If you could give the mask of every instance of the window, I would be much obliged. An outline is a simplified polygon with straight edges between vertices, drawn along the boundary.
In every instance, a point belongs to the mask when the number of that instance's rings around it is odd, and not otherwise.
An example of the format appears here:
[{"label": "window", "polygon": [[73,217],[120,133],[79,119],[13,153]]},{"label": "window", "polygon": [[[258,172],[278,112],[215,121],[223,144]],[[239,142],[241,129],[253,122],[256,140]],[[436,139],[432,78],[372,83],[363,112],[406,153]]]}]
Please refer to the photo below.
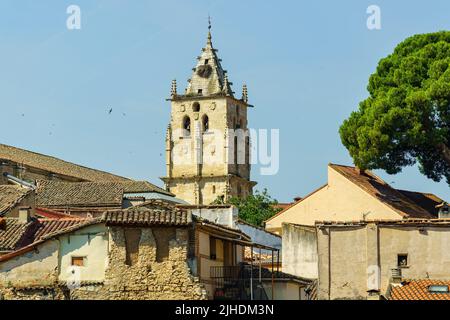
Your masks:
[{"label": "window", "polygon": [[202,89],[198,89],[198,94],[202,95],[200,94],[202,94]]},{"label": "window", "polygon": [[202,118],[203,132],[208,132],[209,128],[209,119],[207,115],[204,115]]},{"label": "window", "polygon": [[126,252],[126,259],[125,264],[129,266],[135,265],[138,261],[139,255],[139,248],[141,236],[141,229],[135,229],[130,228],[128,229],[124,229],[125,246]]},{"label": "window", "polygon": [[184,134],[185,136],[189,136],[191,132],[191,122],[189,117],[187,116],[185,116],[183,120],[183,124]]},{"label": "window", "polygon": [[85,264],[85,257],[71,257],[71,265],[74,266],[83,267]]},{"label": "window", "polygon": [[205,59],[205,63],[203,64],[207,65],[209,63],[209,59]]},{"label": "window", "polygon": [[397,261],[397,266],[400,267],[407,267],[408,265],[408,258],[407,254],[398,254]]},{"label": "window", "polygon": [[217,259],[216,252],[216,240],[215,238],[210,236],[209,238],[210,242],[210,258],[211,260],[215,260]]},{"label": "window", "polygon": [[212,193],[215,194],[216,192],[216,187],[214,184],[212,187]]},{"label": "window", "polygon": [[[192,110],[193,108],[193,112],[199,112],[200,110],[200,104],[197,102],[196,101],[193,105]],[[199,89],[199,93],[201,93],[201,89]]]}]

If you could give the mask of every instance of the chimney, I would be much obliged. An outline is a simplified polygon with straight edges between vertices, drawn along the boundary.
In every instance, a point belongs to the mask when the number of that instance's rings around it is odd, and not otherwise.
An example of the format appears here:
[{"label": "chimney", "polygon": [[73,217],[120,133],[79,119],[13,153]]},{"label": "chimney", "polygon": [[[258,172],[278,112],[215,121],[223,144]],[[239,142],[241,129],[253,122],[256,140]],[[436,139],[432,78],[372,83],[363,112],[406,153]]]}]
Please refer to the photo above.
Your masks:
[{"label": "chimney", "polygon": [[19,216],[18,218],[19,222],[23,223],[27,223],[30,222],[31,218],[31,207],[27,206],[29,207],[19,207]]},{"label": "chimney", "polygon": [[450,209],[449,205],[445,202],[443,202],[443,203],[435,207],[439,209],[438,214],[438,218],[441,219],[445,219],[450,218]]}]

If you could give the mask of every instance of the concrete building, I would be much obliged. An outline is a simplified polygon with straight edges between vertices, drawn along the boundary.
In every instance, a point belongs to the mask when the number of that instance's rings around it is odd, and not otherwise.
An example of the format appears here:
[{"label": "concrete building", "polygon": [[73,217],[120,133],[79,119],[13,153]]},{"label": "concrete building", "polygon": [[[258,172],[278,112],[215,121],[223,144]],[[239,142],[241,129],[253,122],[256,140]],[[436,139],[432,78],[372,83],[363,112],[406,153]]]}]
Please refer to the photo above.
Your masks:
[{"label": "concrete building", "polygon": [[318,265],[318,299],[371,299],[390,298],[393,288],[405,286],[410,282],[425,280],[434,281],[450,279],[450,220],[445,219],[419,220],[396,220],[348,222],[317,222],[315,227],[317,239]]},{"label": "concrete building", "polygon": [[266,229],[279,234],[282,232],[282,223],[289,223],[306,226],[314,226],[316,221],[344,221],[363,220],[425,218],[437,218],[440,212],[437,206],[444,201],[432,194],[395,189],[370,171],[362,171],[354,167],[332,164],[328,165],[328,183],[293,204],[266,221]]},{"label": "concrete building", "polygon": [[172,82],[170,123],[167,130],[166,143],[166,176],[161,178],[164,182],[167,190],[191,204],[210,204],[218,199],[225,202],[232,196],[245,197],[252,193],[253,186],[257,183],[250,181],[250,140],[248,132],[248,119],[247,112],[249,107],[247,89],[244,85],[242,98],[238,99],[234,95],[226,71],[222,68],[221,61],[217,55],[217,51],[212,44],[211,34],[209,31],[206,45],[202,50],[184,94],[178,94],[176,82]]}]

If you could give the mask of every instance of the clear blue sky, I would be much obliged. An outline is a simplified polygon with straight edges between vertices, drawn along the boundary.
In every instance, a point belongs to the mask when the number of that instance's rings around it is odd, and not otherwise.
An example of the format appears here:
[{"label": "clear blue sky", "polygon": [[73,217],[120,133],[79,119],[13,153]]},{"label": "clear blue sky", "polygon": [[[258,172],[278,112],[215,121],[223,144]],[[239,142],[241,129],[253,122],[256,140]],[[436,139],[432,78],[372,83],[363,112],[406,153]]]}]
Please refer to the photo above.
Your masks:
[{"label": "clear blue sky", "polygon": [[[267,187],[272,195],[280,201],[290,201],[292,197],[305,195],[326,182],[326,167],[329,162],[348,164],[352,162],[338,135],[338,129],[341,123],[367,94],[366,87],[369,75],[374,72],[379,59],[391,53],[395,45],[410,35],[450,29],[450,2],[446,0],[414,1],[349,0],[345,1],[249,1],[215,0],[208,1],[86,0],[57,1],[45,0],[1,0],[0,5],[0,104],[1,111],[0,142],[59,157],[73,162],[138,179],[146,179],[161,184],[158,177],[165,175],[164,142],[165,132],[169,119],[169,103],[164,100],[169,96],[171,79],[177,78],[179,90],[183,90],[206,38],[208,12],[213,18],[213,41],[238,94],[243,82],[248,84],[250,101],[256,107],[250,110],[249,125],[254,128],[280,128],[281,141],[280,170],[276,176],[258,176],[256,167],[253,171],[253,179],[259,182],[259,188]],[[416,168],[407,168],[400,174],[392,176],[377,172],[395,187],[436,193],[450,201],[450,190],[445,182],[435,183],[422,176]],[[66,30],[66,8],[71,4],[80,5],[82,12],[82,29],[77,31]],[[366,9],[371,3],[381,7],[382,30],[370,32],[366,26]]]}]

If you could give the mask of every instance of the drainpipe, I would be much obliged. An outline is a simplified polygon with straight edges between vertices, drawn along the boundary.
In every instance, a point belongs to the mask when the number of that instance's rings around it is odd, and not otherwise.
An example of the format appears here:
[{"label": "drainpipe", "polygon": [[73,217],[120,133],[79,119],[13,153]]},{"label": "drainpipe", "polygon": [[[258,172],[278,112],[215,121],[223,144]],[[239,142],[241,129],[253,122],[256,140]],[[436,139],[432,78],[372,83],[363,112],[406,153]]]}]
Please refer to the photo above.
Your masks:
[{"label": "drainpipe", "polygon": [[250,279],[250,295],[252,301],[253,299],[253,246],[251,246],[251,262]]}]

